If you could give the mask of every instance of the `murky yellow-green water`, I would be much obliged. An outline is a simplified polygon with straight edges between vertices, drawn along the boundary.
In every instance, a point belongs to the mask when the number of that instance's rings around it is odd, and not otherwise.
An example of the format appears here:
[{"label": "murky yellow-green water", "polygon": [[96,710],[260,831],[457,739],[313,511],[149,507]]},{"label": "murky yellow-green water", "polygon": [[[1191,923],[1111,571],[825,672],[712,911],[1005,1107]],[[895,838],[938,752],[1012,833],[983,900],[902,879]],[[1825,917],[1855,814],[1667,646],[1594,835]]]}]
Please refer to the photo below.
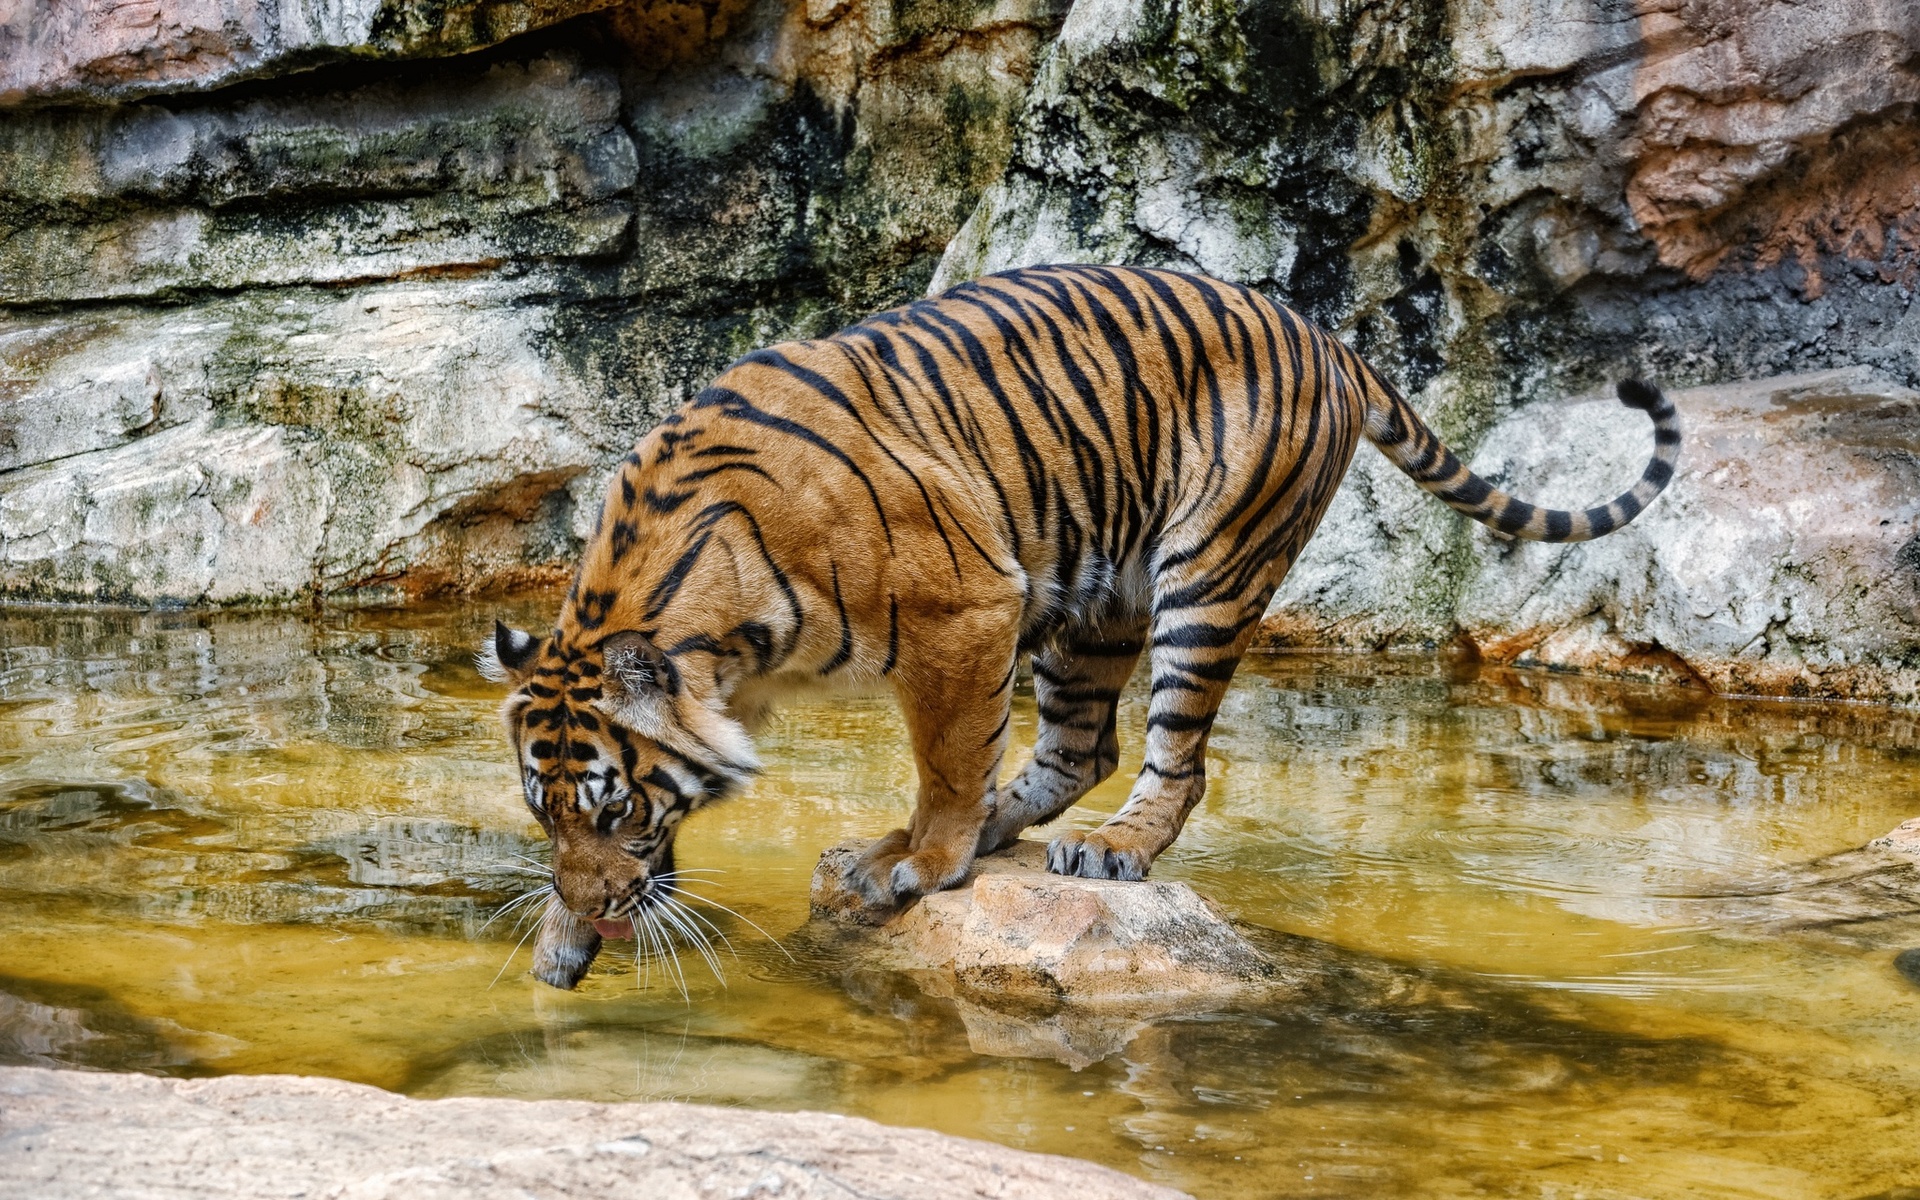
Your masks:
[{"label": "murky yellow-green water", "polygon": [[[690,963],[691,1002],[611,951],[577,994],[534,984],[504,925],[480,926],[528,880],[513,868],[545,849],[522,807],[493,716],[497,697],[469,665],[491,608],[243,616],[0,613],[0,1059],[187,1073],[319,1072],[419,1094],[683,1100],[848,1112],[1096,1160],[1208,1196],[1860,1197],[1920,1183],[1920,992],[1890,965],[1920,934],[1900,895],[1844,860],[1808,868],[1920,812],[1920,721],[1884,710],[1732,702],[1406,660],[1271,658],[1243,668],[1214,738],[1212,793],[1155,874],[1191,880],[1244,920],[1403,965],[1441,983],[1432,1002],[1316,1011],[1245,1011],[1163,1022],[1093,1067],[976,1053],[952,1006],[897,987],[846,989],[833,973],[787,962],[738,922],[720,918],[740,950],[724,990]],[[777,934],[799,925],[817,850],[900,823],[913,778],[897,719],[884,699],[793,708],[766,739],[769,770],[748,795],[689,823],[681,864],[722,869],[711,894]],[[1101,788],[1072,819],[1091,823],[1125,797],[1124,778]],[[1143,711],[1135,702],[1121,728],[1137,756]],[[551,600],[506,614],[541,624]]]}]

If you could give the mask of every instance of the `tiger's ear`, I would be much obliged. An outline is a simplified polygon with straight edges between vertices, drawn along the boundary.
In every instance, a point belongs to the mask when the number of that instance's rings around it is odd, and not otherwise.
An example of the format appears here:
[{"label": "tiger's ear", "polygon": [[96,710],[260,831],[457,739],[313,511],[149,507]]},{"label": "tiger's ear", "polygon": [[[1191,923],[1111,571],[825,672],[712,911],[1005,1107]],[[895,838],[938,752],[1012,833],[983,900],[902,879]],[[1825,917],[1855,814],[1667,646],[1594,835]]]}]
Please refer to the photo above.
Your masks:
[{"label": "tiger's ear", "polygon": [[493,636],[485,642],[476,657],[477,666],[484,677],[497,682],[506,682],[515,687],[524,683],[537,656],[540,640],[529,633],[511,628],[497,619]]},{"label": "tiger's ear", "polygon": [[671,695],[679,691],[678,672],[672,662],[645,634],[635,631],[625,631],[610,635],[600,643],[604,664],[603,691],[611,699],[635,699],[660,693]]}]

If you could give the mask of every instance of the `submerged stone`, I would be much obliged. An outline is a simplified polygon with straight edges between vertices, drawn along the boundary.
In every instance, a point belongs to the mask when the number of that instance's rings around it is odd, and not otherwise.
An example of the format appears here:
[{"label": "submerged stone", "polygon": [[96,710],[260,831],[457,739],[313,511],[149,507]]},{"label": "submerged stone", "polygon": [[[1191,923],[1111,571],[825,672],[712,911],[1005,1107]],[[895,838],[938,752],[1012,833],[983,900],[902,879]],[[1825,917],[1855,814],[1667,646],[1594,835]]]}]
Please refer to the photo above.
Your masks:
[{"label": "submerged stone", "polygon": [[1896,955],[1893,964],[1897,972],[1916,986],[1920,986],[1920,948],[1912,948],[1903,951]]}]

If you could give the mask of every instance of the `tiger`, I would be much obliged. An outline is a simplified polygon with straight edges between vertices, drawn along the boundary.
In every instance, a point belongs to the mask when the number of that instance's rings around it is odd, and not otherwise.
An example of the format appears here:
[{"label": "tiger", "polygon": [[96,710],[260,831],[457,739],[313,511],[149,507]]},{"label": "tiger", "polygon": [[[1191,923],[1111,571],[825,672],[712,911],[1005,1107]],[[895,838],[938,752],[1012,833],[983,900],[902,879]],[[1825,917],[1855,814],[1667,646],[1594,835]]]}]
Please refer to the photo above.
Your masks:
[{"label": "tiger", "polygon": [[[672,887],[675,833],[688,815],[739,792],[760,768],[751,733],[781,700],[814,687],[890,689],[902,712],[918,776],[908,822],[873,841],[850,871],[851,888],[882,914],[963,881],[975,860],[1056,819],[1118,768],[1118,699],[1143,654],[1149,665],[1144,757],[1124,806],[1094,829],[1061,831],[1046,847],[1047,870],[1090,879],[1143,880],[1205,794],[1207,741],[1225,692],[1281,581],[1321,521],[1363,435],[1426,492],[1504,537],[1558,543],[1595,539],[1631,522],[1671,481],[1681,441],[1676,407],[1653,385],[1629,378],[1616,395],[1653,419],[1654,452],[1637,483],[1609,502],[1580,511],[1541,508],[1506,494],[1467,468],[1384,377],[1335,336],[1255,289],[1191,273],[1124,266],[1052,265],[999,272],[869,318],[835,334],[748,352],[644,436],[618,465],[552,632],[542,637],[495,622],[484,669],[511,689],[502,710],[528,807],[550,839],[559,922],[610,934]],[[1029,760],[1002,785],[1016,676],[1028,663],[1040,722]]]}]

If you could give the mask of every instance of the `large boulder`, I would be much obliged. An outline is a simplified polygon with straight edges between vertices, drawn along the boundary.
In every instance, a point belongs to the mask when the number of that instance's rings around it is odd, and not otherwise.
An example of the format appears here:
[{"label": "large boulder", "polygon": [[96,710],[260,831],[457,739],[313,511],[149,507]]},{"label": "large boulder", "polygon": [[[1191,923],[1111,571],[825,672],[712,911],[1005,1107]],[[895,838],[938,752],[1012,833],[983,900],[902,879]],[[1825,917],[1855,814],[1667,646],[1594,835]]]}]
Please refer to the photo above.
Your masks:
[{"label": "large boulder", "polygon": [[[1591,543],[1563,546],[1508,542],[1447,513],[1457,532],[1434,543],[1422,542],[1420,510],[1439,508],[1375,453],[1363,447],[1350,482],[1272,605],[1267,634],[1277,646],[1391,645],[1407,627],[1436,626],[1436,634],[1492,661],[1611,674],[1735,693],[1920,703],[1920,406],[1920,394],[1869,372],[1849,369],[1674,392],[1685,439],[1680,467],[1669,489],[1629,527]],[[1607,397],[1525,408],[1494,426],[1471,464],[1487,478],[1531,501],[1577,507],[1608,498],[1636,478],[1652,447],[1646,420]],[[1398,595],[1385,594],[1377,569],[1404,583]]]},{"label": "large boulder", "polygon": [[1088,1163],[821,1113],[767,1113],[679,1104],[619,1104],[491,1099],[414,1100],[366,1086],[326,1079],[274,1075],[185,1080],[0,1067],[0,1193],[54,1200],[110,1195],[135,1200],[217,1200],[222,1197],[329,1197],[341,1200],[481,1200],[640,1194],[651,1197],[770,1196],[840,1200],[851,1198],[1048,1200],[1069,1194],[1089,1200],[1175,1200],[1184,1194]]}]

